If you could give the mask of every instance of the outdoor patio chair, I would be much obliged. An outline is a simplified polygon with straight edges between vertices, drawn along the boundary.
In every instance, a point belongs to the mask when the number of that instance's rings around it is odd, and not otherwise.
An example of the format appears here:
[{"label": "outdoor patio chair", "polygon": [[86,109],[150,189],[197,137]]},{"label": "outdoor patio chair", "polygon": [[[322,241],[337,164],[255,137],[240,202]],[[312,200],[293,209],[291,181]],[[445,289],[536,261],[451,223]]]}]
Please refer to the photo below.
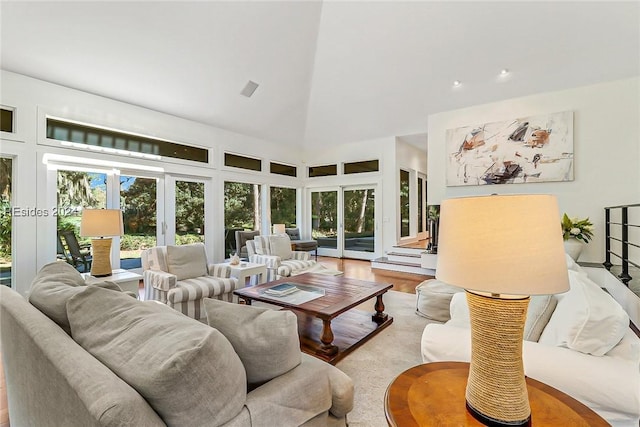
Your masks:
[{"label": "outdoor patio chair", "polygon": [[77,269],[81,264],[83,267],[83,272],[89,272],[91,267],[92,259],[90,252],[90,248],[85,246],[81,246],[78,241],[74,231],[72,230],[62,230],[58,233],[63,239],[69,255],[70,263]]},{"label": "outdoor patio chair", "polygon": [[236,250],[238,254],[241,258],[248,258],[249,254],[247,249],[246,242],[255,238],[255,237],[260,235],[260,231],[235,231],[236,246]]}]

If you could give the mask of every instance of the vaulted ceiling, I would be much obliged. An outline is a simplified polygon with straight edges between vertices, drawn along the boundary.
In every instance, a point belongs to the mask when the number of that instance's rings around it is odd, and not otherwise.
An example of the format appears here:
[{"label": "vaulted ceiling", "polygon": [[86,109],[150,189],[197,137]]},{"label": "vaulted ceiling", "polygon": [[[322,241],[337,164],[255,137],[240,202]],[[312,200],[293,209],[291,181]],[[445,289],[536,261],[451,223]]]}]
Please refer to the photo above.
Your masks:
[{"label": "vaulted ceiling", "polygon": [[[5,2],[1,2],[1,68],[10,71],[234,131],[289,145],[335,144],[380,137],[426,133],[428,114],[499,100],[640,75],[640,2],[457,2],[447,1],[382,2],[302,1],[280,2],[207,1],[185,2]],[[239,94],[249,79],[260,84],[251,99]],[[505,78],[497,77],[503,67],[511,71]],[[458,88],[451,87],[454,79],[463,82]]]}]

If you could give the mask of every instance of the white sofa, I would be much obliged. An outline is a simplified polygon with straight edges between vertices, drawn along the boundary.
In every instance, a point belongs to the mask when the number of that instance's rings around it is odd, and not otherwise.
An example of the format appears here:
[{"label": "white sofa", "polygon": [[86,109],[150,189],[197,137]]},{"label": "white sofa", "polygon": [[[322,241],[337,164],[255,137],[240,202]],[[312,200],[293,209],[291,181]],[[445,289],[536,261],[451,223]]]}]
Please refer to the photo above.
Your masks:
[{"label": "white sofa", "polygon": [[[615,427],[638,427],[640,418],[640,340],[629,327],[629,318],[619,304],[607,293],[589,279],[586,274],[573,260],[568,260],[569,274],[571,289],[568,293],[556,295],[557,305],[553,304],[546,317],[540,311],[541,304],[532,298],[528,313],[528,320],[525,335],[529,334],[535,315],[538,333],[532,333],[531,341],[523,341],[523,356],[526,375],[549,385],[575,398],[593,410]],[[451,319],[443,324],[430,324],[426,326],[422,336],[421,347],[423,362],[452,361],[469,361],[471,352],[468,310],[464,293],[456,293],[450,303]]]}]

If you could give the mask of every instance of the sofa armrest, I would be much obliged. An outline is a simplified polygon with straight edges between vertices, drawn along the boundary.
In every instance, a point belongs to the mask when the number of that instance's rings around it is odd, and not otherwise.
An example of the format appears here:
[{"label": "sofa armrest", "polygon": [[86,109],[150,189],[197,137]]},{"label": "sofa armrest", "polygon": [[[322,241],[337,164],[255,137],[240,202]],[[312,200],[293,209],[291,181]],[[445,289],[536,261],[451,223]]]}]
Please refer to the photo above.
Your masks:
[{"label": "sofa armrest", "polygon": [[302,360],[312,365],[316,365],[320,368],[324,368],[327,372],[330,382],[332,397],[332,405],[330,409],[331,414],[338,418],[343,418],[353,409],[354,401],[354,385],[352,379],[339,369],[307,354],[302,354]]},{"label": "sofa armrest", "polygon": [[271,380],[247,394],[246,406],[250,412],[253,426],[263,426],[282,425],[282,420],[286,419],[289,425],[300,425],[320,414],[329,411],[336,417],[342,417],[353,408],[353,383],[346,375],[333,366],[312,357],[302,354],[302,361],[300,365],[286,373]]},{"label": "sofa armrest", "polygon": [[208,274],[215,277],[224,278],[230,278],[231,276],[231,267],[225,264],[209,264],[208,267]]},{"label": "sofa armrest", "polygon": [[304,251],[292,251],[292,259],[297,260],[310,260],[310,252]]},{"label": "sofa armrest", "polygon": [[143,271],[143,279],[145,286],[149,285],[154,288],[164,291],[168,291],[170,289],[175,288],[177,281],[177,276],[164,271],[148,270]]},{"label": "sofa armrest", "polygon": [[[633,419],[630,425],[637,425],[640,414],[640,373],[638,361],[626,360],[622,358],[609,356],[594,356],[562,347],[556,347],[523,340],[523,358],[525,374],[532,378],[545,383],[571,396],[591,408],[610,423],[624,425]],[[424,329],[421,342],[422,357],[424,362],[451,361],[470,362],[471,346],[470,330],[446,324],[429,324]]]}]

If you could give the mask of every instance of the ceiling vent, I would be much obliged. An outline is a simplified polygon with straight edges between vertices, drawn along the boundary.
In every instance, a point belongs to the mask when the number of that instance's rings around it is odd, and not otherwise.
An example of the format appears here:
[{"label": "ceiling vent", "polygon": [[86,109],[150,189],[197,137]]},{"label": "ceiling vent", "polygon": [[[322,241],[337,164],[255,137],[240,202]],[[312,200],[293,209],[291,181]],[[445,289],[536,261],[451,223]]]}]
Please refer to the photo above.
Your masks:
[{"label": "ceiling vent", "polygon": [[251,97],[252,96],[259,85],[256,83],[250,80],[245,86],[241,92],[241,94],[247,97]]}]

